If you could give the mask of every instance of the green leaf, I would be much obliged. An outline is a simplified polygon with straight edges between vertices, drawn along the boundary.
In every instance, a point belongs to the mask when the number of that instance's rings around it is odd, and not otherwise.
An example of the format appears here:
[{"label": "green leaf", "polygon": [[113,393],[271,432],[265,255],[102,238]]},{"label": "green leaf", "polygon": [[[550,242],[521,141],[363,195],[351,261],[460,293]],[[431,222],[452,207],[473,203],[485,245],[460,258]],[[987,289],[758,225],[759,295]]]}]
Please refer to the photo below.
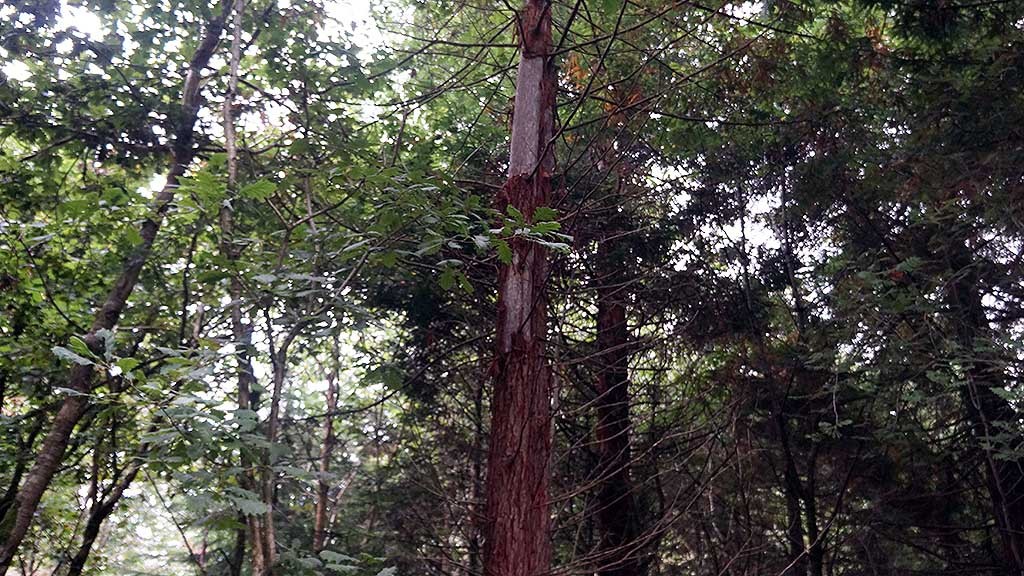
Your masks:
[{"label": "green leaf", "polygon": [[359,570],[358,566],[350,565],[345,565],[332,563],[328,563],[325,567],[330,570],[341,573],[350,573],[355,572]]},{"label": "green leaf", "polygon": [[114,334],[111,330],[105,329],[100,329],[95,334],[103,340],[104,345],[104,349],[103,353],[106,360],[111,360],[113,356],[114,346]]},{"label": "green leaf", "polygon": [[258,200],[262,200],[269,196],[277,189],[275,183],[262,179],[244,186],[239,190],[239,195],[243,198]]},{"label": "green leaf", "polygon": [[57,356],[63,360],[73,362],[80,365],[94,365],[93,361],[78,354],[66,348],[59,346],[55,346],[50,350]]},{"label": "green leaf", "polygon": [[258,495],[250,491],[235,487],[228,488],[229,493],[226,497],[233,503],[236,509],[244,515],[251,516],[264,514],[270,509],[267,505],[259,499]]},{"label": "green leaf", "polygon": [[72,336],[69,340],[69,347],[78,354],[88,357],[95,358],[95,356],[83,339],[77,336]]},{"label": "green leaf", "polygon": [[534,212],[534,222],[547,221],[554,221],[557,217],[557,211],[549,207],[543,206],[536,208]]},{"label": "green leaf", "polygon": [[319,557],[326,562],[330,563],[339,564],[345,562],[358,562],[355,558],[343,554],[328,550],[323,550],[319,553]]},{"label": "green leaf", "polygon": [[450,290],[454,285],[456,281],[453,268],[444,270],[439,278],[439,284],[442,288],[446,290]]},{"label": "green leaf", "polygon": [[509,264],[512,262],[513,254],[509,244],[504,239],[495,239],[494,241],[498,254],[500,260],[505,264]]},{"label": "green leaf", "polygon": [[513,218],[517,223],[524,223],[525,219],[524,215],[514,206],[510,204],[506,209],[509,216]]},{"label": "green leaf", "polygon": [[128,357],[117,360],[115,364],[121,369],[123,373],[127,373],[136,368],[141,362],[135,358]]},{"label": "green leaf", "polygon": [[546,234],[557,231],[561,229],[560,223],[556,222],[541,222],[536,224],[531,227],[531,231],[536,234]]}]

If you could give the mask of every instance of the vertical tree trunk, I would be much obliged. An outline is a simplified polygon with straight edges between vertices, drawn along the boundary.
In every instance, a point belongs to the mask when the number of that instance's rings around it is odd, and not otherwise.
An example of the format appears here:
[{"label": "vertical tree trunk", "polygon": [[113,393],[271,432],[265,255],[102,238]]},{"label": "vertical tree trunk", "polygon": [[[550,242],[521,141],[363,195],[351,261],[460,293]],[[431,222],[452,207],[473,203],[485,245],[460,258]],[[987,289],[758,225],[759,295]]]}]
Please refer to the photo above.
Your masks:
[{"label": "vertical tree trunk", "polygon": [[45,414],[41,412],[36,415],[33,423],[27,438],[23,443],[19,436],[19,450],[27,456],[19,459],[11,475],[8,487],[2,497],[0,497],[0,519],[4,518],[9,508],[14,504],[20,483],[30,461],[27,455],[30,453],[36,438],[42,429],[45,419]]},{"label": "vertical tree trunk", "polygon": [[597,519],[599,538],[597,565],[599,576],[637,576],[645,572],[641,551],[643,547],[639,541],[640,523],[630,475],[631,452],[630,448],[629,333],[626,316],[629,281],[625,270],[628,264],[623,252],[628,249],[615,240],[622,232],[616,224],[621,196],[617,192],[610,195],[610,202],[604,207],[609,216],[598,247],[596,273],[598,304],[596,323],[598,352],[597,359],[596,437],[599,460],[598,468]]},{"label": "vertical tree trunk", "polygon": [[468,550],[467,576],[476,576],[480,575],[481,559],[481,539],[480,520],[484,494],[484,478],[483,474],[484,456],[484,436],[483,383],[477,382],[475,387],[473,411],[474,419],[474,429],[472,463],[472,488],[470,530]]},{"label": "vertical tree trunk", "polygon": [[[269,342],[269,351],[272,367],[272,386],[270,406],[266,430],[266,438],[268,446],[273,446],[277,442],[280,423],[280,406],[287,375],[288,348],[305,325],[305,322],[300,322],[293,326],[281,341],[280,348],[276,349],[272,335],[273,326],[268,313],[267,318],[267,330]],[[271,447],[264,451],[262,466],[262,498],[268,509],[260,521],[262,532],[263,559],[264,565],[262,575],[273,576],[277,560],[276,536],[274,520],[274,511],[276,496],[276,475]]]},{"label": "vertical tree trunk", "polygon": [[334,414],[337,409],[339,366],[339,353],[338,336],[334,335],[332,350],[332,365],[328,381],[328,387],[326,393],[326,414],[323,433],[323,442],[320,455],[312,550],[316,554],[324,549],[327,526],[327,509],[329,497],[329,488],[328,475],[330,471],[330,463],[335,445],[336,439],[333,428],[334,420]]},{"label": "vertical tree trunk", "polygon": [[[219,214],[221,233],[220,249],[229,265],[233,268],[239,261],[242,247],[235,242],[234,207],[238,190],[238,170],[237,147],[234,108],[239,75],[242,22],[245,6],[244,0],[233,0],[234,15],[232,41],[230,52],[228,85],[222,108],[222,114],[225,142],[227,177],[227,202],[222,204]],[[231,320],[232,338],[236,347],[237,401],[239,410],[258,410],[259,398],[252,390],[256,381],[250,357],[251,345],[251,328],[243,322],[242,305],[243,287],[236,270],[232,270],[228,288],[230,298],[229,311]],[[236,535],[236,555],[239,548],[243,557],[247,532],[252,542],[252,574],[261,575],[266,569],[263,525],[260,518],[254,515],[242,515],[245,525]],[[254,493],[260,492],[253,471],[253,462],[243,449],[240,455],[241,472],[238,477],[240,487]],[[240,559],[231,566],[239,575],[243,564]]]},{"label": "vertical tree trunk", "polygon": [[[547,320],[545,288],[548,265],[546,249],[538,243],[511,239],[512,261],[499,267],[496,356],[494,361],[495,387],[493,397],[488,469],[487,522],[484,556],[484,574],[488,576],[536,576],[547,572],[550,561],[548,491],[551,430],[549,401],[551,374],[544,352]],[[549,204],[554,157],[551,150],[554,125],[555,74],[551,57],[551,7],[541,0],[529,0],[519,18],[520,63],[518,71],[508,179],[497,201],[500,210],[512,205],[531,221],[536,208]]]},{"label": "vertical tree trunk", "polygon": [[[142,224],[140,231],[141,241],[125,259],[121,273],[94,319],[89,332],[83,339],[95,352],[102,353],[103,339],[96,333],[114,328],[137,282],[142,269],[150,255],[158,231],[177,190],[179,178],[183,175],[193,156],[194,126],[200,106],[200,78],[218,43],[230,3],[225,3],[221,13],[210,21],[189,66],[182,94],[180,121],[176,127],[171,162],[165,184],[154,200],[152,215]],[[66,397],[53,421],[35,462],[7,513],[0,523],[0,538],[4,541],[0,550],[0,576],[5,575],[30,526],[43,494],[49,485],[60,464],[74,429],[88,407],[88,397],[93,385],[93,366],[76,364],[70,372],[67,387],[78,393]]]},{"label": "vertical tree trunk", "polygon": [[985,346],[989,343],[989,327],[978,286],[979,280],[977,267],[967,246],[961,243],[948,251],[954,279],[950,284],[947,297],[955,325],[957,339],[963,353],[969,355],[963,360],[966,365],[966,385],[961,388],[961,396],[974,435],[983,447],[980,451],[993,512],[1003,546],[1003,564],[1007,574],[1024,575],[1024,457],[998,457],[995,452],[1004,451],[1008,455],[1019,449],[1024,439],[1018,427],[1020,416],[1008,402],[993,390],[1003,385],[1004,377],[999,362]]},{"label": "vertical tree trunk", "polygon": [[783,491],[786,500],[787,518],[787,540],[789,548],[789,567],[783,574],[805,576],[808,572],[808,559],[805,552],[802,499],[803,489],[789,439],[788,416],[783,413],[785,402],[785,398],[776,410],[776,424],[778,428],[784,461],[783,480]]}]

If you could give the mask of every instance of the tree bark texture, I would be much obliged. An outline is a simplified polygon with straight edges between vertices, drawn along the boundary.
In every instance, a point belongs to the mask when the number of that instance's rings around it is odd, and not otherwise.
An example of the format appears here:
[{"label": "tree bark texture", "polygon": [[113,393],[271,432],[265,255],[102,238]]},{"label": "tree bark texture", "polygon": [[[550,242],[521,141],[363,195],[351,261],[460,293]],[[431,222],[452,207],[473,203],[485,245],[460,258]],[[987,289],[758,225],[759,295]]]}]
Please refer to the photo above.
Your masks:
[{"label": "tree bark texture", "polygon": [[313,540],[312,548],[314,553],[318,553],[324,549],[327,529],[329,494],[330,484],[328,480],[331,460],[337,439],[334,432],[334,415],[337,410],[340,353],[337,335],[335,336],[332,347],[332,362],[326,394],[326,413],[323,432],[323,441],[319,461],[319,469],[317,489],[317,499],[315,508]]},{"label": "tree bark texture", "polygon": [[[545,356],[547,251],[539,244],[514,237],[510,242],[512,261],[499,267],[497,337],[493,371],[495,376],[489,449],[484,574],[488,576],[534,576],[548,572],[550,560],[548,490],[551,437],[550,406],[551,371]],[[519,16],[520,59],[511,140],[509,177],[496,202],[500,210],[512,205],[531,221],[536,208],[549,204],[554,157],[551,149],[554,121],[555,73],[551,56],[551,7],[542,1],[529,0]]]},{"label": "tree bark texture", "polygon": [[620,233],[615,225],[621,196],[615,192],[607,209],[610,223],[603,232],[597,255],[597,313],[596,324],[598,349],[595,410],[596,414],[596,443],[599,460],[598,468],[599,480],[597,493],[599,544],[597,563],[599,576],[637,576],[644,573],[639,518],[631,478],[629,367],[629,332],[627,322],[627,292],[630,285],[625,270],[627,263],[623,253],[628,248],[616,240]]}]

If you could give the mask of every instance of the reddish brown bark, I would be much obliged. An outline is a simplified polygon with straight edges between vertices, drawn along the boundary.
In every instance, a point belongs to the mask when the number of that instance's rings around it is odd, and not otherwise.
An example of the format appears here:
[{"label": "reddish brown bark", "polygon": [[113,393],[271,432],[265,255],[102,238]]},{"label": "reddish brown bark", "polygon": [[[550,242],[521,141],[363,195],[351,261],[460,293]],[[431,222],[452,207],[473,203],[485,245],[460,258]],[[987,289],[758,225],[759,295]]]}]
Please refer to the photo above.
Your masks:
[{"label": "reddish brown bark", "polygon": [[597,418],[596,443],[599,459],[598,470],[599,478],[596,516],[600,541],[597,560],[598,572],[601,576],[635,576],[643,573],[642,544],[639,540],[639,521],[630,473],[631,452],[630,448],[629,381],[628,371],[629,355],[629,338],[625,299],[628,282],[624,281],[623,262],[619,254],[621,247],[616,247],[607,234],[598,251],[598,280],[597,343],[599,351],[595,409]]},{"label": "reddish brown bark", "polygon": [[[550,561],[548,486],[551,428],[549,403],[551,374],[545,355],[547,251],[540,244],[519,239],[511,239],[512,262],[501,265],[499,272],[497,338],[494,366],[495,381],[489,450],[484,574],[488,576],[532,576],[547,573]],[[519,17],[521,51],[511,143],[509,177],[497,202],[500,210],[512,205],[531,220],[537,207],[549,204],[554,159],[550,147],[553,131],[555,78],[551,54],[551,18],[547,3],[529,0]]]},{"label": "reddish brown bark", "polygon": [[[103,339],[96,333],[114,328],[149,256],[158,231],[178,187],[178,181],[192,160],[194,127],[200,105],[200,78],[218,43],[230,3],[226,2],[220,14],[210,22],[190,63],[182,93],[181,118],[176,129],[171,161],[165,185],[155,198],[152,215],[140,227],[141,241],[126,258],[120,274],[95,317],[89,332],[83,339],[96,352],[102,353]],[[35,463],[29,472],[11,507],[0,523],[0,536],[4,541],[0,551],[0,576],[5,574],[29,528],[43,494],[49,485],[60,464],[74,429],[88,407],[88,394],[93,388],[93,366],[76,364],[70,372],[67,387],[77,392],[64,400],[41,446]]]}]

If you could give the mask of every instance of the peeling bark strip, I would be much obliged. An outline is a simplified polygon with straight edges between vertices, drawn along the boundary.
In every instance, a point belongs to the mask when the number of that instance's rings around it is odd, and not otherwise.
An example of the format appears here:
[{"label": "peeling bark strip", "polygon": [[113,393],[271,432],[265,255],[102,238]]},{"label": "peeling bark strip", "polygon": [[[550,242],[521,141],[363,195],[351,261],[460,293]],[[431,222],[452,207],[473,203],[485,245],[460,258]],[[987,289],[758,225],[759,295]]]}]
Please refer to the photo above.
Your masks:
[{"label": "peeling bark strip", "polygon": [[[89,333],[82,339],[95,351],[101,353],[102,340],[96,333],[115,326],[150,254],[158,231],[178,187],[178,181],[193,158],[194,126],[200,106],[200,77],[218,44],[231,2],[225,2],[220,13],[209,22],[203,38],[190,62],[182,94],[180,121],[176,129],[168,175],[164,186],[155,198],[152,215],[143,222],[140,231],[141,242],[125,259],[121,273],[95,317]],[[11,507],[0,522],[0,537],[4,542],[0,551],[0,576],[6,574],[30,526],[43,494],[49,485],[60,464],[74,429],[88,407],[88,394],[93,390],[93,366],[76,365],[71,370],[67,386],[80,394],[70,395],[64,400],[43,442],[35,463],[29,472]]]},{"label": "peeling bark strip", "polygon": [[[551,442],[549,401],[551,373],[544,354],[547,321],[545,287],[548,265],[546,250],[537,243],[514,239],[511,243],[512,262],[500,266],[494,388],[488,464],[484,569],[485,576],[534,576],[548,572],[550,556],[548,497],[549,458]],[[554,129],[555,74],[551,58],[551,18],[548,4],[539,0],[528,0],[519,18],[520,61],[511,142],[509,178],[496,201],[500,210],[512,205],[531,220],[536,207],[549,204],[554,159],[549,145]]]}]

